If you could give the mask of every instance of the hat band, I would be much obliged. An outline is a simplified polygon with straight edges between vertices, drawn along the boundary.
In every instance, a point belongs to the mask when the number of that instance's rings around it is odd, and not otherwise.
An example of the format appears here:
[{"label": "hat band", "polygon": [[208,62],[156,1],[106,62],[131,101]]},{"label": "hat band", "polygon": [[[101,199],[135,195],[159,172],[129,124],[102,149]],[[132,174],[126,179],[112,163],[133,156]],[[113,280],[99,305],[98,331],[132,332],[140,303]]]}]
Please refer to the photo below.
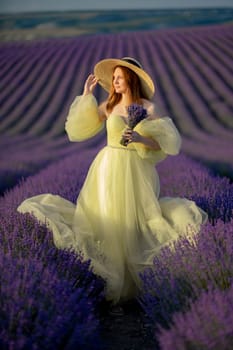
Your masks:
[{"label": "hat band", "polygon": [[142,65],[141,67],[140,63],[133,59],[131,58],[125,57],[120,60],[122,60],[134,65],[135,66],[142,69]]}]

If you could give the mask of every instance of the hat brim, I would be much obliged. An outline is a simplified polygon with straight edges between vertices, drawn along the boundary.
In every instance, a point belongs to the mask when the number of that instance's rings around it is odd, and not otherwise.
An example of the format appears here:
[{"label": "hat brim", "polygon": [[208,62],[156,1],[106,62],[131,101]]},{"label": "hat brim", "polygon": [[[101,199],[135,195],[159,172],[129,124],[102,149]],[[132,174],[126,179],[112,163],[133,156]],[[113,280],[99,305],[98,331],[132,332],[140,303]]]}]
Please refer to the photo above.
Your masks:
[{"label": "hat brim", "polygon": [[109,58],[111,59],[105,59],[100,61],[95,65],[94,70],[94,74],[97,78],[100,85],[108,92],[110,91],[112,84],[112,77],[114,69],[117,66],[121,66],[129,68],[137,74],[140,80],[143,92],[145,96],[149,99],[151,99],[154,94],[155,90],[154,84],[151,78],[150,77],[143,69],[136,66],[135,65],[121,59],[113,59]]}]

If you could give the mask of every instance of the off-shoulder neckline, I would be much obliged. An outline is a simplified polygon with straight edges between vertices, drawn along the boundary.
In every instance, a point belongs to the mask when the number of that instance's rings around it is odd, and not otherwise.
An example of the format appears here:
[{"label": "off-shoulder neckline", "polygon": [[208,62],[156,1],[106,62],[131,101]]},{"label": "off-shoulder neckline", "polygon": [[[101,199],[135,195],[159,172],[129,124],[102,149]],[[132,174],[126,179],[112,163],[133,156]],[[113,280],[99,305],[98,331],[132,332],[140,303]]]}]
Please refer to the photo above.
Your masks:
[{"label": "off-shoulder neckline", "polygon": [[[125,125],[126,127],[127,125],[126,119],[128,118],[115,113],[110,113],[107,119],[105,120],[108,121],[108,119],[112,116],[114,116],[120,118]],[[150,118],[145,118],[140,121],[136,126],[141,125],[142,125],[146,122],[150,122],[160,120],[158,119],[162,119],[161,117],[159,118],[152,118],[148,117]]]},{"label": "off-shoulder neckline", "polygon": [[[128,118],[115,113],[110,113],[108,117],[107,116],[107,121],[111,116],[115,116],[121,118],[123,122],[127,125],[126,121],[127,119]],[[162,119],[162,117],[156,118],[152,118],[148,117],[143,119],[138,123],[140,123],[144,121],[152,121],[160,119]]]}]

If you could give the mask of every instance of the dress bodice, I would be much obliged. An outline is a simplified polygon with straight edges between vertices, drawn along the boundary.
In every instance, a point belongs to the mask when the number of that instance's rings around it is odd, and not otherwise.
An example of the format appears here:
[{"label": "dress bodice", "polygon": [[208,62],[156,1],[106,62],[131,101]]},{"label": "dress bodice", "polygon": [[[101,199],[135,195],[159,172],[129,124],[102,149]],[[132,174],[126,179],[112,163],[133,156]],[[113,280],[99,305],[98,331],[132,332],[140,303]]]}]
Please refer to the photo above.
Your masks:
[{"label": "dress bodice", "polygon": [[[110,114],[108,118],[106,123],[107,135],[107,142],[108,146],[124,148],[125,150],[125,146],[122,146],[120,143],[121,138],[124,131],[127,126],[125,119],[124,121],[125,118],[119,115],[115,114]],[[134,147],[130,143],[127,147],[127,149],[134,149]]]}]

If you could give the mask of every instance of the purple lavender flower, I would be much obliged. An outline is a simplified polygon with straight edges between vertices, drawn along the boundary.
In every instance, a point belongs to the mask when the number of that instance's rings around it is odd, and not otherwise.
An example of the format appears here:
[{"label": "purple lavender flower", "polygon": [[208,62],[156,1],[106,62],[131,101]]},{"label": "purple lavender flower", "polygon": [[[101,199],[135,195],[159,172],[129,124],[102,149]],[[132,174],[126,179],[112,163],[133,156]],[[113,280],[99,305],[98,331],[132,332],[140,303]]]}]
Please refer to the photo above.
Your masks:
[{"label": "purple lavender flower", "polygon": [[146,109],[144,109],[142,105],[136,104],[132,104],[127,108],[128,116],[128,124],[131,129],[132,129],[142,120],[147,117],[147,113]]},{"label": "purple lavender flower", "polygon": [[213,349],[233,349],[233,315],[232,311],[233,299],[233,283],[227,291],[213,290],[202,293],[198,300],[193,303],[189,311],[185,313],[178,313],[174,315],[172,327],[167,330],[160,328],[159,341],[162,350],[200,349],[204,349],[208,350]]},{"label": "purple lavender flower", "polygon": [[140,301],[143,308],[149,317],[153,325],[155,332],[160,324],[165,328],[170,328],[174,315],[178,312],[184,312],[188,310],[192,304],[199,296],[201,292],[215,289],[227,290],[230,286],[232,282],[233,270],[233,230],[232,221],[228,223],[219,220],[214,226],[209,223],[204,226],[200,232],[194,236],[191,241],[185,237],[176,242],[173,250],[167,247],[162,250],[159,256],[154,258],[154,265],[151,269],[146,269],[141,275],[143,290]]},{"label": "purple lavender flower", "polygon": [[[127,122],[128,127],[133,130],[134,128],[139,122],[147,117],[147,110],[141,105],[134,103],[130,105],[127,108],[128,115]],[[127,146],[128,142],[123,136],[120,142],[120,143],[120,144],[124,146]]]},{"label": "purple lavender flower", "polygon": [[30,214],[21,214],[13,211],[4,215],[0,214],[0,310],[0,347],[6,349],[48,349],[64,347],[68,349],[78,348],[99,349],[99,322],[95,314],[95,309],[102,300],[104,296],[103,292],[104,282],[92,272],[89,261],[84,261],[83,257],[71,251],[57,249],[52,242],[52,234],[46,226],[38,223]]}]

